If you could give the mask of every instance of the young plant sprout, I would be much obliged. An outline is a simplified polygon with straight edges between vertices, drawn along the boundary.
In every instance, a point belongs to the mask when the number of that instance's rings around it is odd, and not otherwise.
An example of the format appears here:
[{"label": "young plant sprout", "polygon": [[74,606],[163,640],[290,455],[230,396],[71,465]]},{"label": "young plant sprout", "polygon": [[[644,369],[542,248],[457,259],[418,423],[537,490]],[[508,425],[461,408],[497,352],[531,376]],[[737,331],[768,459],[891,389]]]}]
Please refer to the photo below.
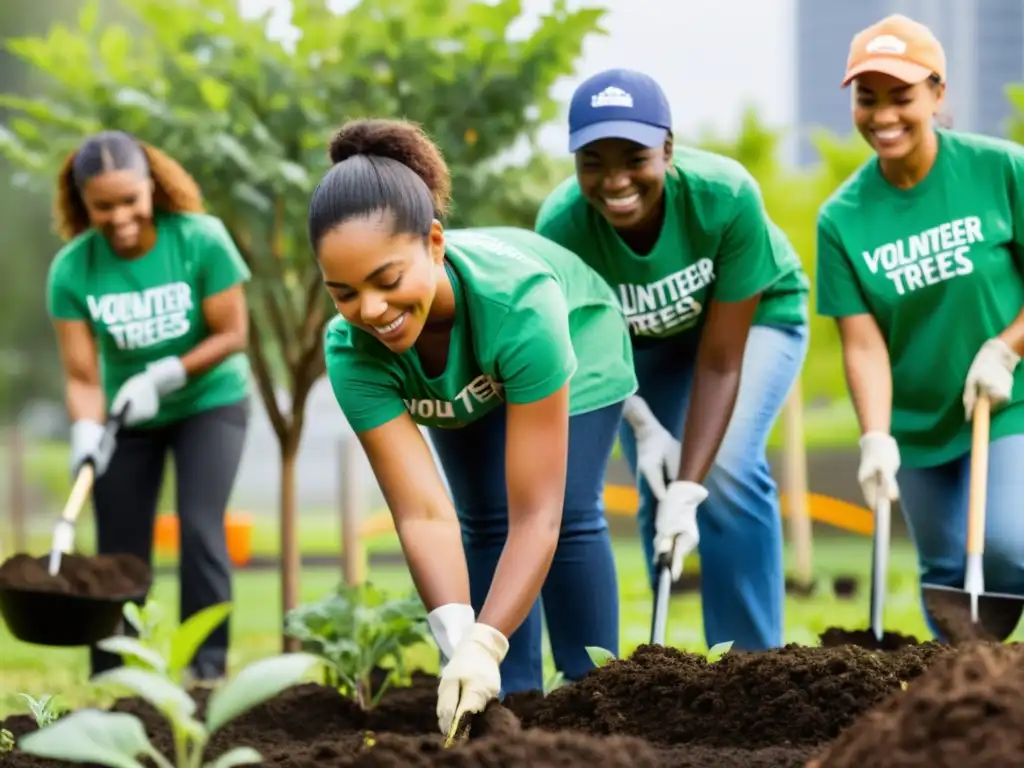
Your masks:
[{"label": "young plant sprout", "polygon": [[26,693],[18,694],[27,701],[31,715],[32,715],[39,729],[47,726],[58,719],[67,709],[60,704],[58,697],[51,695],[45,695],[37,699]]},{"label": "young plant sprout", "polygon": [[732,648],[734,641],[727,641],[716,644],[709,649],[706,655],[706,660],[710,663],[715,663],[727,654]]},{"label": "young plant sprout", "polygon": [[586,651],[593,664],[597,667],[603,666],[617,658],[614,653],[601,647],[595,646],[586,646]]},{"label": "young plant sprout", "polygon": [[149,703],[166,718],[173,734],[174,756],[161,755],[150,742],[141,721],[131,714],[91,709],[80,710],[20,739],[19,747],[22,752],[45,758],[120,768],[144,768],[143,760],[149,760],[159,768],[229,768],[260,763],[263,757],[249,746],[231,749],[213,761],[204,763],[204,752],[211,736],[235,718],[297,683],[321,660],[309,653],[277,655],[248,665],[238,675],[211,694],[203,721],[196,718],[197,704],[180,685],[179,678],[201,642],[230,613],[230,603],[211,606],[189,618],[171,636],[162,653],[134,638],[114,637],[101,641],[100,648],[121,654],[127,664],[93,677],[96,684],[126,689]]},{"label": "young plant sprout", "polygon": [[[298,607],[286,614],[285,633],[301,642],[303,650],[318,655],[326,662],[325,683],[337,689],[344,695],[354,699],[366,710],[374,707],[388,687],[394,682],[405,677],[404,650],[425,641],[430,637],[425,608],[418,596],[392,598],[369,583],[356,586],[341,585],[334,592],[319,601]],[[374,672],[389,663],[394,664],[378,689],[374,690],[372,678]]]},{"label": "young plant sprout", "polygon": [[0,729],[0,756],[12,752],[15,745],[15,738],[12,732],[6,729]]}]

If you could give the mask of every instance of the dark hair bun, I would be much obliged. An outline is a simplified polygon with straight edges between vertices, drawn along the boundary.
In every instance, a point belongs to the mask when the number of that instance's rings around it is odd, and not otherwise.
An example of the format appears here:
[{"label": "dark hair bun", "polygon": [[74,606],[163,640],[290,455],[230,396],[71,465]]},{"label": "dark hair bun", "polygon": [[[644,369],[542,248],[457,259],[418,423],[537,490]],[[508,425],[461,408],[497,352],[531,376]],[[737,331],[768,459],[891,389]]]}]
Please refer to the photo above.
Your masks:
[{"label": "dark hair bun", "polygon": [[450,195],[450,176],[441,152],[417,124],[402,120],[374,119],[364,119],[347,122],[333,136],[329,145],[329,155],[333,163],[337,164],[355,156],[372,156],[390,159],[406,166],[422,179],[432,193],[439,214],[447,211]]}]

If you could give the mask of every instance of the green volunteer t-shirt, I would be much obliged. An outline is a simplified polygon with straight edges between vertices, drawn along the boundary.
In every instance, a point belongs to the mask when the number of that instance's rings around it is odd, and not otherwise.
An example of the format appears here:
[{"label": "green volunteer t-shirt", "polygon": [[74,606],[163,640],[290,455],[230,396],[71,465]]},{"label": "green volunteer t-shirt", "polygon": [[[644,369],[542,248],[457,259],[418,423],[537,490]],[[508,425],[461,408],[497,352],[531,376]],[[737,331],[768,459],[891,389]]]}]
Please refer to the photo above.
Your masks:
[{"label": "green volunteer t-shirt", "polygon": [[[144,370],[147,364],[167,356],[183,356],[209,335],[202,308],[203,300],[250,278],[250,272],[221,220],[208,215],[159,212],[154,215],[158,238],[151,252],[130,261],[117,257],[102,234],[92,229],[73,239],[61,249],[50,266],[48,278],[48,312],[54,319],[87,321],[97,340],[101,381],[109,405],[126,379]],[[191,377],[183,389],[163,397],[156,418],[138,425],[142,428],[169,424],[202,411],[240,401],[249,394],[250,370],[246,354],[237,352],[197,377]]]},{"label": "green volunteer t-shirt", "polygon": [[[939,155],[927,178],[908,191],[893,187],[882,177],[876,159],[869,160],[833,194],[820,211],[818,225],[817,304],[821,315],[840,317],[868,313],[875,317],[888,344],[893,380],[892,434],[900,446],[903,465],[914,467],[934,466],[961,456],[970,451],[971,429],[964,416],[962,394],[968,370],[982,343],[1003,331],[1024,308],[1024,147],[996,138],[939,130]],[[1018,367],[1010,403],[992,416],[991,438],[1024,433],[1024,367]]]},{"label": "green volunteer t-shirt", "polygon": [[453,428],[475,421],[503,403],[524,404],[541,400],[569,382],[571,415],[586,413],[623,400],[637,389],[627,328],[612,292],[600,277],[564,249],[527,230],[508,228],[478,228],[446,232],[446,265],[455,289],[456,313],[445,370],[436,378],[425,375],[415,347],[397,356],[374,337],[337,316],[329,324],[324,338],[328,374],[336,399],[355,432],[371,430],[407,412],[422,426]]},{"label": "green volunteer t-shirt", "polygon": [[674,152],[674,171],[667,174],[665,187],[666,205],[664,223],[654,248],[646,256],[635,253],[581,193],[575,176],[566,179],[547,197],[538,214],[535,230],[569,249],[599,272],[615,288],[635,339],[645,340],[671,338],[688,331],[699,332],[708,300],[736,302],[762,292],[754,323],[760,325],[796,325],[806,322],[808,283],[798,257],[783,232],[767,216],[756,181],[736,160],[691,147],[679,147]]}]

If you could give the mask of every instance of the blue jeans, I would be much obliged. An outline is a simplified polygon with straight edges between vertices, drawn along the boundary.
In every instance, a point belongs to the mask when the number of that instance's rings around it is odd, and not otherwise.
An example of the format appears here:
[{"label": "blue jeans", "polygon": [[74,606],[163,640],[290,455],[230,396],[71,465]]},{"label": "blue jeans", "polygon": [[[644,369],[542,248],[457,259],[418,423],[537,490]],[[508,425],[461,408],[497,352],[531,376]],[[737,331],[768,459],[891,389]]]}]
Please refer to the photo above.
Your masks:
[{"label": "blue jeans", "polygon": [[[540,597],[521,626],[510,636],[508,653],[501,665],[502,694],[543,689],[542,618],[546,621],[555,665],[568,681],[578,680],[593,667],[585,646],[599,646],[618,654],[619,613],[617,577],[603,503],[605,472],[622,412],[622,402],[602,409],[570,417],[567,477],[559,542]],[[477,614],[482,608],[508,533],[507,486],[505,476],[506,408],[497,409],[471,425],[455,430],[430,429],[430,438],[444,471],[461,524],[470,580],[471,603]]]},{"label": "blue jeans", "polygon": [[[768,436],[802,367],[808,341],[807,325],[778,327],[760,326],[751,327],[743,362],[740,387],[734,412],[714,464],[704,482],[710,496],[700,507],[698,517],[702,607],[706,644],[710,646],[731,640],[737,650],[758,651],[782,645],[784,584],[781,519],[776,486],[765,454]],[[696,341],[663,343],[634,353],[640,393],[661,423],[677,437],[681,438],[695,367]],[[638,524],[652,588],[655,580],[653,543],[657,502],[645,480],[639,480]],[[636,445],[632,430],[624,421],[619,432],[623,452],[636,476]]]},{"label": "blue jeans", "polygon": [[[917,550],[921,583],[961,588],[964,582],[970,459],[968,454],[942,465],[924,468],[902,468],[898,474],[902,511]],[[1012,435],[995,440],[990,444],[987,495],[984,570],[986,591],[1024,595],[1024,448],[1024,435]],[[941,636],[936,627],[927,619],[933,634]]]}]

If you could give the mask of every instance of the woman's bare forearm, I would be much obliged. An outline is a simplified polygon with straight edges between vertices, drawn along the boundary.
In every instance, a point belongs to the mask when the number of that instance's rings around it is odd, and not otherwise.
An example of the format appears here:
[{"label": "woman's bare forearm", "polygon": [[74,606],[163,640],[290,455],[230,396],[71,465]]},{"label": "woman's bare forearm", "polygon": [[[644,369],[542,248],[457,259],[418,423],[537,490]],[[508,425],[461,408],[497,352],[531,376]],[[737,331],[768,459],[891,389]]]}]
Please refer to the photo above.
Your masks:
[{"label": "woman's bare forearm", "polygon": [[540,592],[548,573],[557,547],[561,514],[561,509],[553,509],[550,513],[540,512],[519,516],[510,523],[508,536],[498,562],[489,592],[477,620],[493,627],[507,637],[517,629],[527,617]]},{"label": "woman's bare forearm", "polygon": [[454,519],[413,518],[404,520],[396,520],[396,528],[409,569],[416,588],[428,611],[449,603],[470,604],[468,575],[459,523]]},{"label": "woman's bare forearm", "polygon": [[891,426],[892,388],[890,363],[887,351],[884,346],[874,347],[857,347],[845,346],[843,353],[844,365],[848,388],[862,434],[869,432],[882,432],[888,434]]},{"label": "woman's bare forearm", "polygon": [[71,421],[88,420],[103,424],[106,418],[106,407],[104,394],[99,384],[81,381],[76,379],[68,379],[65,390],[65,400],[68,413]]}]

